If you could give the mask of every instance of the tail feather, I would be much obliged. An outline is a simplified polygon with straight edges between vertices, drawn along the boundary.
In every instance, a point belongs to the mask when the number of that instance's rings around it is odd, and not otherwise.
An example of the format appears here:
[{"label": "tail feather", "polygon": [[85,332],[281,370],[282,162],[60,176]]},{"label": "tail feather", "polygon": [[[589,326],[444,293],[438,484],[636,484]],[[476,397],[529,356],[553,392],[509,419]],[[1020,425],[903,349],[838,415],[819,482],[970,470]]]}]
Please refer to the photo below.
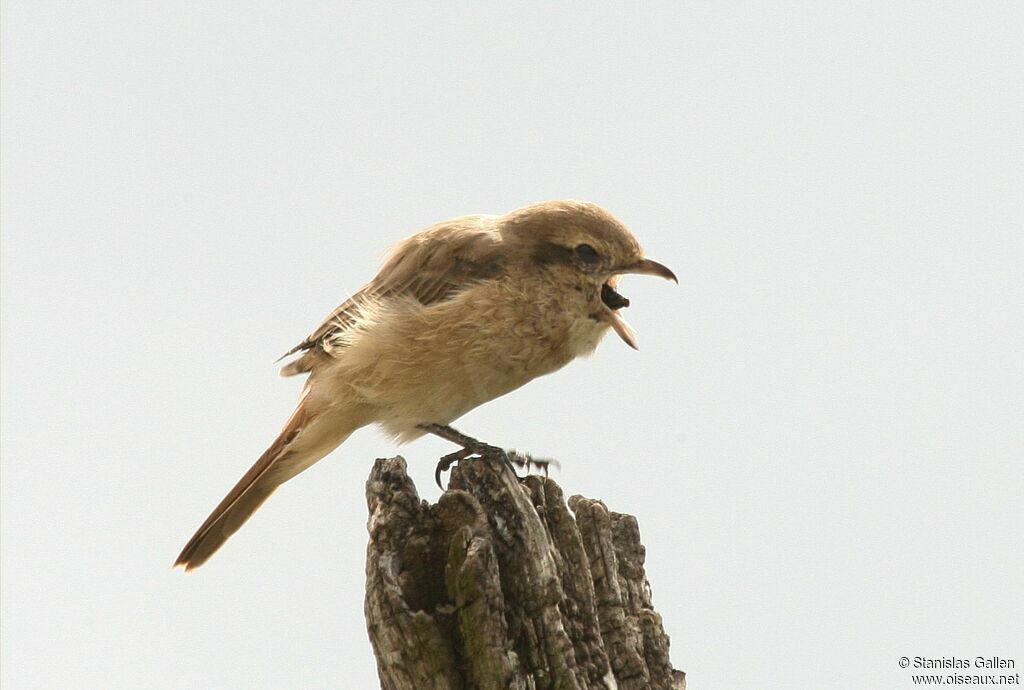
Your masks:
[{"label": "tail feather", "polygon": [[207,521],[188,542],[175,562],[175,566],[183,566],[186,572],[198,567],[207,561],[226,541],[230,536],[240,528],[274,491],[278,485],[256,481],[249,485],[247,489],[229,506],[223,508],[219,506]]},{"label": "tail feather", "polygon": [[328,415],[310,413],[304,397],[278,437],[217,506],[185,546],[175,562],[175,566],[183,566],[187,572],[200,566],[214,554],[232,534],[236,532],[281,484],[310,466],[334,449],[356,428]]}]

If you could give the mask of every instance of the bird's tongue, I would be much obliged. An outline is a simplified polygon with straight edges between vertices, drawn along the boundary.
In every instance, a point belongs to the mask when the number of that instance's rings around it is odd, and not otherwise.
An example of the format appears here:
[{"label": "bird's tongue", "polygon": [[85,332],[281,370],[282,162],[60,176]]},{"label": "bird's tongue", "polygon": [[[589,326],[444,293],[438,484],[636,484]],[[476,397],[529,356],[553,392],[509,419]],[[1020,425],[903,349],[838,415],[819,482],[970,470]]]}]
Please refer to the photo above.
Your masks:
[{"label": "bird's tongue", "polygon": [[618,311],[613,311],[609,310],[607,313],[610,324],[623,341],[632,348],[638,350],[638,348],[635,337],[635,333],[631,326],[628,324]]},{"label": "bird's tongue", "polygon": [[602,302],[612,310],[616,310],[630,306],[630,301],[619,293],[614,289],[617,282],[617,278],[613,278],[602,285],[601,296]]}]

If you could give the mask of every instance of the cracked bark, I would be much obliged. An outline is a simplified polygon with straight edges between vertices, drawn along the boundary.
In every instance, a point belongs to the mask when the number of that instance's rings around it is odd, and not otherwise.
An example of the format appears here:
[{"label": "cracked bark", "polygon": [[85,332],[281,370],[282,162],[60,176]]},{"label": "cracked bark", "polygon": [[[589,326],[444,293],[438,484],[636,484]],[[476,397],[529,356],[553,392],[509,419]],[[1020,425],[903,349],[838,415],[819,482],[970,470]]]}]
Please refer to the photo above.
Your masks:
[{"label": "cracked bark", "polygon": [[365,612],[382,688],[393,690],[620,689],[685,690],[685,676],[669,663],[669,640],[652,605],[650,587],[643,568],[645,554],[635,517],[610,512],[600,501],[574,496],[566,503],[561,488],[551,479],[532,475],[520,484],[502,464],[484,459],[465,460],[453,469],[448,489],[433,506],[420,500],[401,457],[376,460],[367,485],[369,545],[367,551]]}]

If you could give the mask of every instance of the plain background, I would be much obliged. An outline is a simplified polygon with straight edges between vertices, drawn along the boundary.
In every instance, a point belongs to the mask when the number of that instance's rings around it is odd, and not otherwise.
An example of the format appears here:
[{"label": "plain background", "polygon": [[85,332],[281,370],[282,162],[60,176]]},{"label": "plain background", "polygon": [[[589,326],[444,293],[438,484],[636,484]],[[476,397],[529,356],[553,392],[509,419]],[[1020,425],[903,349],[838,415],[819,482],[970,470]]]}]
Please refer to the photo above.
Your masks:
[{"label": "plain background", "polygon": [[[655,603],[672,637],[672,657],[695,688],[911,688],[899,656],[1003,656],[1024,665],[1022,526],[1024,239],[1024,19],[1019,2],[707,3],[534,5],[455,3],[427,10],[410,4],[33,2],[3,4],[2,684],[5,688],[372,688],[377,682],[362,612],[366,509],[362,489],[373,459],[399,450],[369,429],[277,493],[207,566],[188,576],[169,567],[185,540],[278,432],[302,384],[277,378],[275,360],[373,274],[389,245],[432,222],[469,212],[500,213],[536,200],[571,196],[597,201],[625,220],[657,260],[679,273],[680,286],[635,276],[623,282],[641,351],[608,337],[594,356],[470,413],[457,426],[484,439],[561,459],[560,485],[639,517]],[[446,444],[424,439],[402,449],[424,498],[434,499],[431,470]]]}]

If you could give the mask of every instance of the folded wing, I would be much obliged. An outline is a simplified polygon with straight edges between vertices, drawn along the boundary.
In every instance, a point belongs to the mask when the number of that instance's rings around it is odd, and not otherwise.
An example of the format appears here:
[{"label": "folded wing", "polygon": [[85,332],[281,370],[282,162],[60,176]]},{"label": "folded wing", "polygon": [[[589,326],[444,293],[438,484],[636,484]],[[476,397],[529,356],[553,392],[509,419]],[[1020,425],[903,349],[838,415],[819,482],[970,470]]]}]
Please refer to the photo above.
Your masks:
[{"label": "folded wing", "polygon": [[308,372],[319,354],[325,341],[334,341],[353,324],[360,305],[367,301],[398,296],[408,296],[425,305],[438,303],[479,282],[496,279],[504,273],[505,267],[501,250],[501,239],[495,228],[495,216],[467,216],[433,226],[399,243],[391,253],[375,278],[329,314],[311,334],[281,358],[302,351],[308,353],[281,369],[284,376]]}]

